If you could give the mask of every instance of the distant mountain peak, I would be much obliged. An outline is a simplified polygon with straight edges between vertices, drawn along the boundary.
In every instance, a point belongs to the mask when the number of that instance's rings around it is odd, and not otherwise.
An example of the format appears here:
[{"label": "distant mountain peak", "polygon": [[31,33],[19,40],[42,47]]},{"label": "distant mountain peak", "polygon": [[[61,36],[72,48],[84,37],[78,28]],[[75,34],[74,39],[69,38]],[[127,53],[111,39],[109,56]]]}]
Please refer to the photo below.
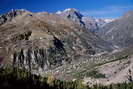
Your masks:
[{"label": "distant mountain peak", "polygon": [[66,10],[56,12],[56,14],[61,16],[63,18],[71,20],[76,23],[82,26],[84,26],[84,22],[83,24],[82,19],[83,15],[77,10],[73,8],[67,8],[69,9],[64,9]]},{"label": "distant mountain peak", "polygon": [[56,14],[60,14],[64,12],[64,13],[67,12],[80,12],[74,8],[68,8],[62,11],[57,11]]},{"label": "distant mountain peak", "polygon": [[67,9],[63,10],[65,11],[59,11],[55,13],[61,15],[62,15],[66,17],[72,17],[70,16],[75,17],[75,16],[81,19],[83,16],[79,11],[73,8],[69,8]]},{"label": "distant mountain peak", "polygon": [[67,8],[69,9],[65,9],[64,12],[66,12],[73,11],[78,12],[78,10],[74,8]]},{"label": "distant mountain peak", "polygon": [[61,14],[63,12],[61,11],[57,11],[56,14]]}]

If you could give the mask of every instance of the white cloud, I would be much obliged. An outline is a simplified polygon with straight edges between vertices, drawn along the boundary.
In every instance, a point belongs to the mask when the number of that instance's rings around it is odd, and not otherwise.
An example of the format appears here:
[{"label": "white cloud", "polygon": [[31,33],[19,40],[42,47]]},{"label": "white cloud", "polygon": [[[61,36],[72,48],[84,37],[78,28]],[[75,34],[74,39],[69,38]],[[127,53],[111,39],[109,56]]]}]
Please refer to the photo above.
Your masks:
[{"label": "white cloud", "polygon": [[133,10],[133,6],[132,5],[129,5],[125,6],[110,6],[102,8],[96,10],[92,10],[82,11],[81,13],[86,16],[90,16],[99,17],[107,18],[116,17],[121,15],[126,12],[130,10]]}]

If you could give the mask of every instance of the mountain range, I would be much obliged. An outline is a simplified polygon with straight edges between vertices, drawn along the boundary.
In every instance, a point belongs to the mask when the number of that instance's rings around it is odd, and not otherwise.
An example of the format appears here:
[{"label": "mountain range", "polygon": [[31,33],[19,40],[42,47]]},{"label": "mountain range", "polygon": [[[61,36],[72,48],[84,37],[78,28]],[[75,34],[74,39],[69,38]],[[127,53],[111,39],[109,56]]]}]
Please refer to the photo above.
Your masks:
[{"label": "mountain range", "polygon": [[69,80],[82,79],[85,84],[93,85],[91,84],[106,84],[127,82],[131,82],[132,78],[132,65],[133,67],[132,56],[133,53],[132,48],[133,41],[132,28],[133,21],[132,14],[133,16],[133,11],[128,12],[123,16],[117,19],[104,19],[87,17],[82,15],[78,10],[69,8],[63,11],[59,11],[55,13],[41,12],[37,13],[33,13],[29,11],[21,9],[19,10],[11,10],[10,12],[0,15],[0,67],[9,66],[15,68],[23,68],[31,72],[31,73],[43,76],[47,76],[48,74],[52,74],[57,78],[63,80]]}]

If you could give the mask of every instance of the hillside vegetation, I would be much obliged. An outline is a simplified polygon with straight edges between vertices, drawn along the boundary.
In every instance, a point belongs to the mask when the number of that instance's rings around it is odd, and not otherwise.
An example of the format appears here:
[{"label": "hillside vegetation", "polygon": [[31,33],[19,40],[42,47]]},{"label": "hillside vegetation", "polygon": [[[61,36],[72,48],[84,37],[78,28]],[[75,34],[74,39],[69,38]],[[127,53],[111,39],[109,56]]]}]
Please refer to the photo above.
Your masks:
[{"label": "hillside vegetation", "polygon": [[81,80],[69,81],[63,81],[55,79],[54,76],[50,75],[46,78],[47,77],[43,77],[31,74],[27,71],[26,71],[23,69],[14,68],[14,69],[7,67],[5,68],[0,68],[0,89],[133,89],[133,83],[129,83],[117,84],[112,84],[107,86],[95,85],[90,87],[83,84]]}]

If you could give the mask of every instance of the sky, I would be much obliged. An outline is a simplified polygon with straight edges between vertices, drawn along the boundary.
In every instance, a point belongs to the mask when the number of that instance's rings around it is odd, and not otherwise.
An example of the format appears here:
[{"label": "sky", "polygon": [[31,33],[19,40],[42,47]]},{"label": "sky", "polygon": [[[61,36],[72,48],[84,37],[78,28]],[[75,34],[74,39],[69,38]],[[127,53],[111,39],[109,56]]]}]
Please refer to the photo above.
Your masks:
[{"label": "sky", "polygon": [[0,0],[0,14],[6,13],[12,9],[24,9],[28,10],[32,12],[39,12],[46,11],[52,13],[56,12],[57,11],[61,10],[61,11],[67,8],[74,8],[80,11],[83,15],[98,18],[116,18],[123,15],[124,13],[128,11],[133,10],[133,0]]}]

